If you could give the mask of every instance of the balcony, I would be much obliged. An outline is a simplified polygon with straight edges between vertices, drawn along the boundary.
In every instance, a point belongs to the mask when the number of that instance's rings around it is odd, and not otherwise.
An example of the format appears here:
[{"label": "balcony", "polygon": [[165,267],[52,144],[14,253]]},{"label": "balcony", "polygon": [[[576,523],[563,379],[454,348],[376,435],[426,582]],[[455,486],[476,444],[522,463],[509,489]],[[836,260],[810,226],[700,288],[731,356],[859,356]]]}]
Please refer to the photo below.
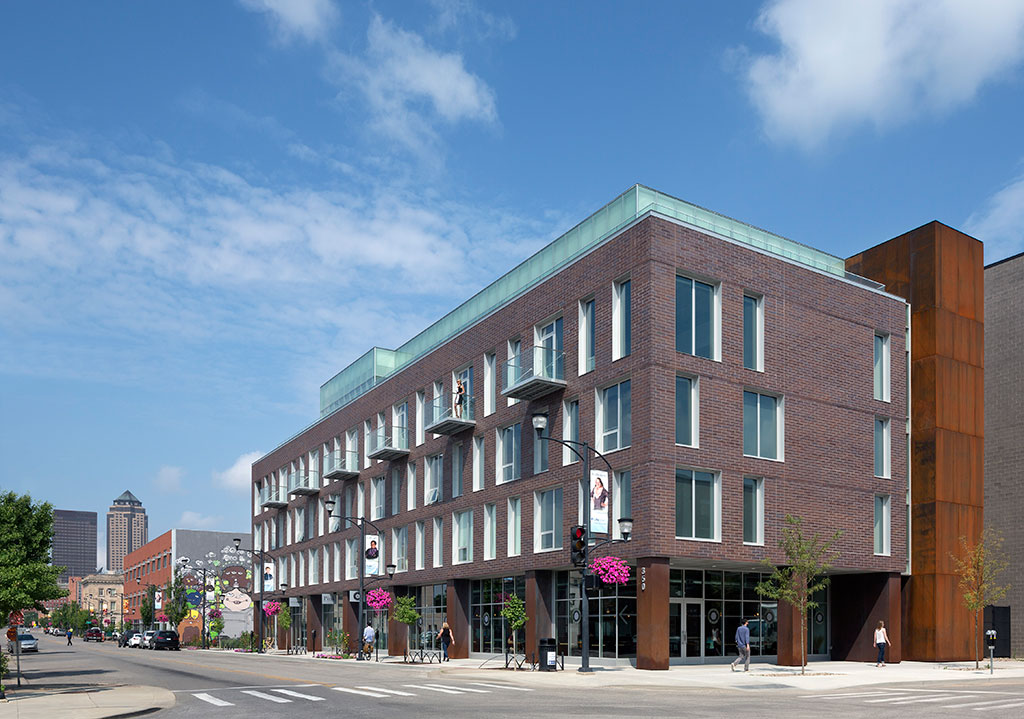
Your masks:
[{"label": "balcony", "polygon": [[426,406],[425,431],[436,434],[453,435],[475,427],[474,410],[474,396],[464,396],[457,403],[454,395],[443,394]]},{"label": "balcony", "polygon": [[324,464],[324,478],[332,480],[357,478],[359,474],[358,459],[358,452],[354,451],[336,450],[326,454]]},{"label": "balcony", "polygon": [[536,346],[524,351],[517,357],[503,363],[503,394],[508,397],[526,400],[532,400],[565,388],[566,384],[564,377],[564,355],[562,351],[542,346]]},{"label": "balcony", "polygon": [[367,456],[371,459],[388,461],[406,458],[409,454],[408,428],[394,426],[390,428],[379,427],[370,434],[370,449]]},{"label": "balcony", "polygon": [[314,471],[296,471],[289,474],[288,479],[288,495],[304,495],[317,494],[319,491],[319,474]]},{"label": "balcony", "polygon": [[271,486],[262,488],[260,495],[260,503],[262,508],[277,508],[287,506],[288,502],[287,496],[281,487],[275,486]]}]

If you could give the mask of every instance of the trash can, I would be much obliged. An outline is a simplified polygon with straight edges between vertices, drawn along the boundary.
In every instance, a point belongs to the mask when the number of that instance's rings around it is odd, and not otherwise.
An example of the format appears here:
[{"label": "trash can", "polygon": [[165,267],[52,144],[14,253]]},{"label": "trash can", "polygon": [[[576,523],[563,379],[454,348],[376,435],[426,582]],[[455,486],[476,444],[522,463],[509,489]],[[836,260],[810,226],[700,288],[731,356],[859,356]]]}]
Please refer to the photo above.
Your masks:
[{"label": "trash can", "polygon": [[555,671],[557,668],[557,644],[555,638],[540,638],[538,655],[539,657],[539,664],[538,669],[541,671]]}]

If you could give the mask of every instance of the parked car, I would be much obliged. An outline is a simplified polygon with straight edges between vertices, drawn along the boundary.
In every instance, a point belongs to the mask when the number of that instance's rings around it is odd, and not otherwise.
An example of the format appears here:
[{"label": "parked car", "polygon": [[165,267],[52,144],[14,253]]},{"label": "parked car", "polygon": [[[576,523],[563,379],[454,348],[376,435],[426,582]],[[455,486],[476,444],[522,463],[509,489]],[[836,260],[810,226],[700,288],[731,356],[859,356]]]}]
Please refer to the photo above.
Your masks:
[{"label": "parked car", "polygon": [[152,638],[150,642],[150,648],[155,650],[157,649],[180,650],[180,644],[177,632],[172,630],[162,630],[157,632]]},{"label": "parked car", "polygon": [[121,634],[118,643],[118,647],[123,647],[130,646],[130,642],[132,638],[139,635],[139,632],[135,630],[127,630]]},{"label": "parked car", "polygon": [[143,633],[137,632],[128,640],[127,646],[130,648],[140,648],[143,637]]},{"label": "parked car", "polygon": [[89,629],[85,632],[84,639],[85,642],[91,641],[104,642],[104,634],[102,630],[98,628],[94,627]]},{"label": "parked car", "polygon": [[[20,653],[33,652],[38,652],[38,641],[32,634],[26,633],[18,634],[17,640],[20,644]],[[8,642],[7,651],[13,655],[16,650],[15,643],[13,640]]]},{"label": "parked car", "polygon": [[156,630],[147,630],[144,634],[140,644],[140,647],[144,649],[152,649],[152,644],[151,644],[153,636],[156,634]]}]

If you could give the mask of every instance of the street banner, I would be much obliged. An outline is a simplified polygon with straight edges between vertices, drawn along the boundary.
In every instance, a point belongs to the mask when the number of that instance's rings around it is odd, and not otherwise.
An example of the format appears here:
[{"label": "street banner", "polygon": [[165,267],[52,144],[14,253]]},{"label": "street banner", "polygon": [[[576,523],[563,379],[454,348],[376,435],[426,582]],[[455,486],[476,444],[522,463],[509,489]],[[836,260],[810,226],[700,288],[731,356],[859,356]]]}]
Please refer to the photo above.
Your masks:
[{"label": "street banner", "polygon": [[379,546],[379,537],[375,535],[371,536],[365,536],[364,569],[364,576],[374,576],[380,573],[380,556],[383,548]]},{"label": "street banner", "polygon": [[154,595],[154,610],[161,610],[163,607],[163,589],[156,589]]},{"label": "street banner", "polygon": [[589,498],[591,503],[590,510],[590,534],[608,534],[609,508],[608,475],[607,471],[591,469],[590,474],[590,487]]},{"label": "street banner", "polygon": [[262,577],[263,576],[262,592],[271,592],[275,591],[274,578],[274,563],[263,563]]}]

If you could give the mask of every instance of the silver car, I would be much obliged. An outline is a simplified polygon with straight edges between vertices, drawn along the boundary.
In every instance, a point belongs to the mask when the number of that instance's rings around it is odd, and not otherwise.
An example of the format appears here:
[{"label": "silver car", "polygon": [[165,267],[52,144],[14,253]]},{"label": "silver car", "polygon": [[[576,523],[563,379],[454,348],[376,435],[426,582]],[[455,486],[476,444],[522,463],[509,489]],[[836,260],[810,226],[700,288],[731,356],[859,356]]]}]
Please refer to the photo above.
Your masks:
[{"label": "silver car", "polygon": [[147,630],[144,634],[141,641],[139,646],[144,649],[152,649],[152,639],[156,633],[156,630]]},{"label": "silver car", "polygon": [[[18,641],[20,644],[20,653],[33,652],[38,652],[38,640],[31,634],[26,633],[18,635]],[[7,650],[9,653],[14,654],[16,649],[14,641],[9,641]]]}]

